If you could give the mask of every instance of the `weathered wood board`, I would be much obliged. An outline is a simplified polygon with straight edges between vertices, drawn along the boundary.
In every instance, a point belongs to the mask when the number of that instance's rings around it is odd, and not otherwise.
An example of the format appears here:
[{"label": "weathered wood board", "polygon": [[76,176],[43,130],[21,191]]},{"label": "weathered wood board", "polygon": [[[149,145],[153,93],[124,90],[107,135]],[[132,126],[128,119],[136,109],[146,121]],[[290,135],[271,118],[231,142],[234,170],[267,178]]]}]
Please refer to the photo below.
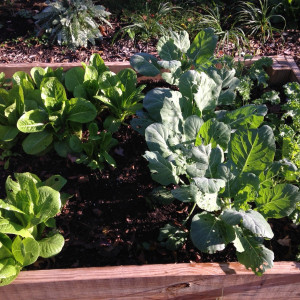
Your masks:
[{"label": "weathered wood board", "polygon": [[191,300],[208,299],[237,300],[300,299],[300,263],[290,262],[276,262],[273,268],[269,270],[261,277],[256,276],[239,263],[202,263],[130,266],[72,269],[29,271],[22,271],[18,278],[11,284],[0,288],[0,300],[66,300],[125,299],[129,300],[140,299],[184,299]]}]

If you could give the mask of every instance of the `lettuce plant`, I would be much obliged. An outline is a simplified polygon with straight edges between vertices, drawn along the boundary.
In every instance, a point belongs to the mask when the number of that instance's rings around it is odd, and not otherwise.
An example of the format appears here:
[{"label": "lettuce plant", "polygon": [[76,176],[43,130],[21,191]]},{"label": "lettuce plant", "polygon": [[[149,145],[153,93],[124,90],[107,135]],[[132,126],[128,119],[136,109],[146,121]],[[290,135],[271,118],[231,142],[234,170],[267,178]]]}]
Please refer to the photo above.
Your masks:
[{"label": "lettuce plant", "polygon": [[82,98],[77,98],[67,99],[67,95],[63,84],[55,77],[47,77],[42,80],[38,94],[39,98],[32,102],[32,107],[24,112],[17,122],[17,127],[19,131],[28,134],[22,143],[23,148],[26,153],[34,155],[41,154],[49,150],[53,145],[58,154],[65,157],[69,151],[69,139],[74,133],[80,135],[82,130],[82,124],[90,122],[96,117],[97,111],[93,104]]},{"label": "lettuce plant", "polygon": [[5,187],[7,196],[4,200],[0,200],[0,285],[4,285],[8,284],[16,278],[22,268],[34,263],[40,257],[47,258],[55,255],[59,253],[63,247],[64,243],[64,239],[62,235],[56,231],[54,218],[60,211],[62,207],[62,203],[69,197],[67,194],[60,194],[59,191],[66,183],[65,179],[59,175],[55,175],[43,182],[36,175],[29,173],[14,173],[15,181],[9,176],[6,181]]},{"label": "lettuce plant", "polygon": [[98,113],[104,109],[108,109],[109,115],[104,122],[104,128],[112,132],[116,131],[124,120],[129,116],[133,115],[136,111],[142,107],[140,102],[143,98],[142,90],[146,87],[144,85],[137,87],[137,75],[133,70],[129,69],[122,70],[116,74],[108,70],[99,54],[93,54],[90,59],[89,65],[83,64],[83,69],[79,67],[71,69],[66,73],[65,80],[66,86],[69,91],[73,93],[75,97],[81,97],[89,100],[97,106]]}]

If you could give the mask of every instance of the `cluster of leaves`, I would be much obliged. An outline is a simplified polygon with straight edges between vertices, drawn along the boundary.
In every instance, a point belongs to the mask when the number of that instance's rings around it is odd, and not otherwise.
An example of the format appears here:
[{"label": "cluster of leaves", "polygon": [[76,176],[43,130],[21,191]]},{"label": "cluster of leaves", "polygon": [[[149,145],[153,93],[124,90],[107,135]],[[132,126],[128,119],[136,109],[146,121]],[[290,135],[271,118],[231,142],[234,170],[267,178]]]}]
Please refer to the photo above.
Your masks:
[{"label": "cluster of leaves", "polygon": [[[191,223],[190,236],[193,243],[200,251],[211,253],[222,250],[231,242],[236,248],[238,260],[257,275],[261,275],[265,270],[273,266],[274,253],[263,245],[264,239],[270,239],[274,236],[267,218],[281,218],[292,214],[300,200],[300,194],[297,187],[289,182],[291,174],[295,171],[295,167],[288,159],[275,161],[276,146],[274,133],[270,126],[263,124],[267,111],[266,104],[248,104],[235,109],[231,109],[235,103],[235,90],[240,81],[235,77],[235,69],[226,68],[218,69],[212,65],[214,49],[216,45],[216,36],[208,28],[197,35],[191,46],[187,41],[188,37],[186,33],[172,33],[158,42],[158,50],[161,60],[145,54],[137,54],[131,60],[132,66],[143,75],[158,75],[162,68],[171,70],[161,74],[167,82],[178,85],[178,91],[165,88],[157,88],[147,93],[143,102],[144,110],[138,113],[139,118],[133,120],[132,126],[144,135],[149,149],[143,156],[148,160],[152,178],[162,186],[154,192],[165,199],[173,199],[192,204],[192,208],[187,219],[180,225],[167,224],[162,230],[159,239],[172,250],[182,246],[188,236],[187,221],[193,216]],[[249,72],[249,78],[263,86],[267,83],[263,71],[258,71],[260,66],[270,63],[263,60],[254,65]],[[199,212],[194,214],[196,207]],[[196,70],[190,70],[192,65]]]},{"label": "cluster of leaves", "polygon": [[64,238],[55,228],[55,221],[54,217],[60,212],[63,203],[68,199],[69,195],[59,193],[60,189],[65,185],[66,181],[62,176],[55,175],[43,182],[35,175],[30,173],[14,173],[15,181],[9,176],[6,181],[5,187],[7,196],[4,200],[0,200],[0,285],[4,285],[8,284],[16,278],[22,268],[34,263],[40,257],[46,258],[54,256],[60,252],[64,244]]},{"label": "cluster of leaves", "polygon": [[[94,169],[103,169],[105,161],[115,167],[115,162],[108,152],[118,142],[111,136],[127,118],[143,105],[139,103],[143,97],[142,92],[145,86],[137,86],[137,75],[132,69],[125,69],[116,74],[108,70],[100,56],[96,54],[91,57],[89,65],[83,64],[83,68],[75,67],[63,74],[62,67],[54,71],[50,68],[43,69],[37,66],[31,70],[31,76],[23,72],[16,72],[12,78],[13,86],[9,89],[0,88],[0,147],[4,150],[9,150],[18,143],[22,143],[23,150],[29,155],[41,155],[53,149],[61,156],[66,158],[68,154],[76,155],[78,163],[83,163]],[[108,107],[109,113],[104,122],[98,125],[95,121],[96,116]],[[99,133],[99,126],[104,127],[103,131]],[[83,134],[86,130],[90,131],[88,135]],[[69,93],[75,97],[68,99]]]},{"label": "cluster of leaves", "polygon": [[59,45],[65,45],[71,48],[76,48],[82,46],[86,47],[88,42],[95,44],[95,39],[101,39],[102,35],[98,25],[105,23],[110,26],[112,26],[106,18],[111,14],[101,5],[94,5],[93,0],[57,0],[53,2],[47,1],[48,6],[40,13],[34,16],[34,18],[39,29],[38,35],[45,31],[49,36],[50,41],[57,40]]}]

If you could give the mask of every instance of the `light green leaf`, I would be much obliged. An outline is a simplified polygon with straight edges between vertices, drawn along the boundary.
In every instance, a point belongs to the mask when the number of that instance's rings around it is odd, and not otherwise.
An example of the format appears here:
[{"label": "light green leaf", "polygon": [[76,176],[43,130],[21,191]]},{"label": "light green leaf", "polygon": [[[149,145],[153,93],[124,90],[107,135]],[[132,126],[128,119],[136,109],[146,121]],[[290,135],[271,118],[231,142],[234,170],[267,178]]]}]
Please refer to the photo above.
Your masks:
[{"label": "light green leaf", "polygon": [[0,286],[3,286],[8,284],[14,280],[16,278],[20,271],[20,266],[17,265],[16,261],[12,258],[6,258],[0,260]]},{"label": "light green leaf", "polygon": [[252,210],[245,211],[241,210],[238,211],[233,209],[228,209],[224,210],[221,216],[220,216],[223,221],[230,225],[240,225],[249,230],[257,236],[272,239],[274,235],[271,228],[269,224],[266,220],[261,214],[256,211]]},{"label": "light green leaf", "polygon": [[225,223],[220,219],[207,212],[202,212],[202,213],[195,215],[192,220],[191,229],[190,233],[193,244],[201,251],[210,253],[214,253],[224,250],[226,244],[234,240],[235,239],[233,228]]},{"label": "light green leaf", "polygon": [[196,202],[199,208],[206,211],[211,212],[220,210],[221,208],[220,204],[221,204],[219,199],[218,197],[218,193],[203,193],[205,194],[200,194],[199,197],[196,198]]},{"label": "light green leaf", "polygon": [[95,53],[97,54],[94,53],[90,58],[89,64],[95,68],[96,68],[97,71],[99,75],[104,72],[108,70],[108,69],[105,64],[104,61],[99,54]]},{"label": "light green leaf", "polygon": [[201,118],[195,115],[192,115],[187,118],[184,123],[184,127],[183,128],[186,141],[190,141],[194,143],[195,143],[196,138],[199,131],[204,122]]},{"label": "light green leaf", "polygon": [[60,191],[63,186],[67,183],[67,180],[63,177],[59,175],[54,175],[52,176],[42,183],[37,186],[48,186],[52,188],[57,191]]},{"label": "light green leaf", "polygon": [[[214,148],[218,145],[220,145],[224,151],[225,149],[226,151],[231,135],[231,130],[229,126],[222,122],[219,122],[215,119],[210,119],[204,123],[201,127],[199,131],[199,133],[204,140],[204,144],[206,145],[210,144]],[[197,139],[196,142],[197,144]]]},{"label": "light green leaf", "polygon": [[209,59],[213,56],[216,46],[218,38],[217,37],[214,33],[214,30],[211,28],[207,28],[205,29],[200,31],[196,36],[189,49],[187,53],[188,56],[193,60],[196,67],[204,65],[208,63]]},{"label": "light green leaf", "polygon": [[273,132],[270,127],[265,125],[258,129],[252,129],[247,131],[241,130],[235,132],[232,136],[231,142],[229,143],[228,154],[229,158],[236,164],[240,173],[245,172],[250,172],[255,174],[259,173],[272,163],[274,158],[275,152],[275,141]]},{"label": "light green leaf", "polygon": [[64,87],[63,85],[57,78],[53,77],[44,78],[41,84],[41,96],[48,111],[49,110],[57,109],[57,105],[58,105],[62,102],[67,100],[66,92]]},{"label": "light green leaf", "polygon": [[[235,228],[236,235],[241,245],[244,250],[243,252],[237,252],[237,257],[239,262],[243,264],[247,268],[251,268],[253,272],[257,275],[261,276],[266,270],[273,267],[274,253],[258,241],[257,238],[244,234],[241,229]],[[241,250],[241,248],[238,249]]]},{"label": "light green leaf", "polygon": [[132,56],[131,55],[130,62],[131,66],[135,69],[136,72],[141,74],[145,76],[153,77],[159,74],[160,74],[160,69],[158,65],[157,64],[157,58],[149,54],[145,53],[138,53]]},{"label": "light green leaf", "polygon": [[174,42],[175,45],[181,52],[186,53],[190,47],[190,44],[189,35],[187,31],[179,31],[181,32],[170,31],[170,37]]},{"label": "light green leaf", "polygon": [[24,214],[24,212],[18,208],[13,205],[10,204],[6,202],[1,199],[0,200],[0,209],[1,209],[9,211],[17,212],[23,214]]},{"label": "light green leaf", "polygon": [[76,122],[81,123],[87,123],[94,120],[97,114],[97,111],[95,107],[91,102],[81,98],[74,98],[67,102],[67,106],[66,110],[67,120]]},{"label": "light green leaf", "polygon": [[220,189],[225,187],[225,181],[221,179],[210,178],[202,177],[196,177],[192,179],[194,181],[196,185],[202,193],[207,193],[209,194],[218,193]]},{"label": "light green leaf", "polygon": [[27,112],[21,116],[17,123],[17,127],[20,131],[25,133],[42,132],[45,128],[48,122],[49,122],[48,115],[44,110],[38,109],[36,110],[32,110]]},{"label": "light green leaf", "polygon": [[220,120],[221,121],[227,124],[233,129],[255,129],[259,127],[262,123],[264,121],[264,117],[267,113],[267,107],[264,105],[247,105],[232,111],[226,112],[225,117]]},{"label": "light green leaf", "polygon": [[8,234],[12,234],[19,235],[25,238],[28,237],[32,237],[32,235],[20,225],[9,221],[9,220],[4,219],[0,219],[0,232],[3,233]]},{"label": "light green leaf", "polygon": [[39,255],[39,245],[37,241],[35,239],[31,238],[26,238],[22,240],[18,235],[14,240],[12,246],[12,252],[14,256],[14,257],[22,266],[26,266],[34,263],[37,259]]},{"label": "light green leaf", "polygon": [[157,152],[152,152],[146,151],[144,157],[148,160],[149,164],[149,168],[151,173],[151,177],[157,182],[163,185],[168,185],[172,183],[174,184],[178,183],[179,179],[179,178],[176,173],[176,167],[169,162],[168,160],[163,157]]},{"label": "light green leaf", "polygon": [[167,36],[162,36],[159,40],[157,44],[157,51],[161,59],[165,61],[173,61],[171,60],[177,61],[180,59],[181,53],[180,49],[175,45],[174,40]]},{"label": "light green leaf", "polygon": [[33,79],[38,89],[40,88],[40,85],[44,77],[44,76],[46,73],[45,69],[44,69],[40,67],[33,67],[30,72],[31,76]]},{"label": "light green leaf", "polygon": [[53,137],[52,133],[46,131],[42,131],[44,132],[31,133],[25,138],[22,144],[23,149],[25,153],[33,155],[36,155],[44,151],[52,144],[53,138]]},{"label": "light green leaf", "polygon": [[82,85],[84,80],[84,75],[85,71],[80,67],[74,67],[67,71],[65,75],[65,84],[68,91],[73,92],[77,86]]},{"label": "light green leaf", "polygon": [[299,190],[296,186],[289,184],[278,184],[273,187],[268,187],[260,189],[259,194],[257,198],[255,198],[256,208],[265,218],[282,218],[287,216],[291,214],[295,208],[296,203],[300,201],[300,195]]},{"label": "light green leaf", "polygon": [[58,233],[43,239],[39,241],[38,242],[40,250],[40,251],[39,255],[44,258],[48,258],[53,256],[59,253],[62,249],[64,245],[64,237],[60,234]]}]

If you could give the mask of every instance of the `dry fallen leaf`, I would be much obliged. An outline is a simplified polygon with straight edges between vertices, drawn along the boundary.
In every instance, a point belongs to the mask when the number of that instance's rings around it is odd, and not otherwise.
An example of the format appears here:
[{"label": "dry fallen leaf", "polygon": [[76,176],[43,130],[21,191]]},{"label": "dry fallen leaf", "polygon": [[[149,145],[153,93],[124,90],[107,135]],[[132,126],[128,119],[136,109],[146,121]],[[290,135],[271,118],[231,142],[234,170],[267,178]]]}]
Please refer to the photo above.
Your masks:
[{"label": "dry fallen leaf", "polygon": [[286,236],[282,239],[278,239],[277,241],[280,245],[288,247],[290,247],[291,243],[291,238],[290,240],[289,236]]}]

